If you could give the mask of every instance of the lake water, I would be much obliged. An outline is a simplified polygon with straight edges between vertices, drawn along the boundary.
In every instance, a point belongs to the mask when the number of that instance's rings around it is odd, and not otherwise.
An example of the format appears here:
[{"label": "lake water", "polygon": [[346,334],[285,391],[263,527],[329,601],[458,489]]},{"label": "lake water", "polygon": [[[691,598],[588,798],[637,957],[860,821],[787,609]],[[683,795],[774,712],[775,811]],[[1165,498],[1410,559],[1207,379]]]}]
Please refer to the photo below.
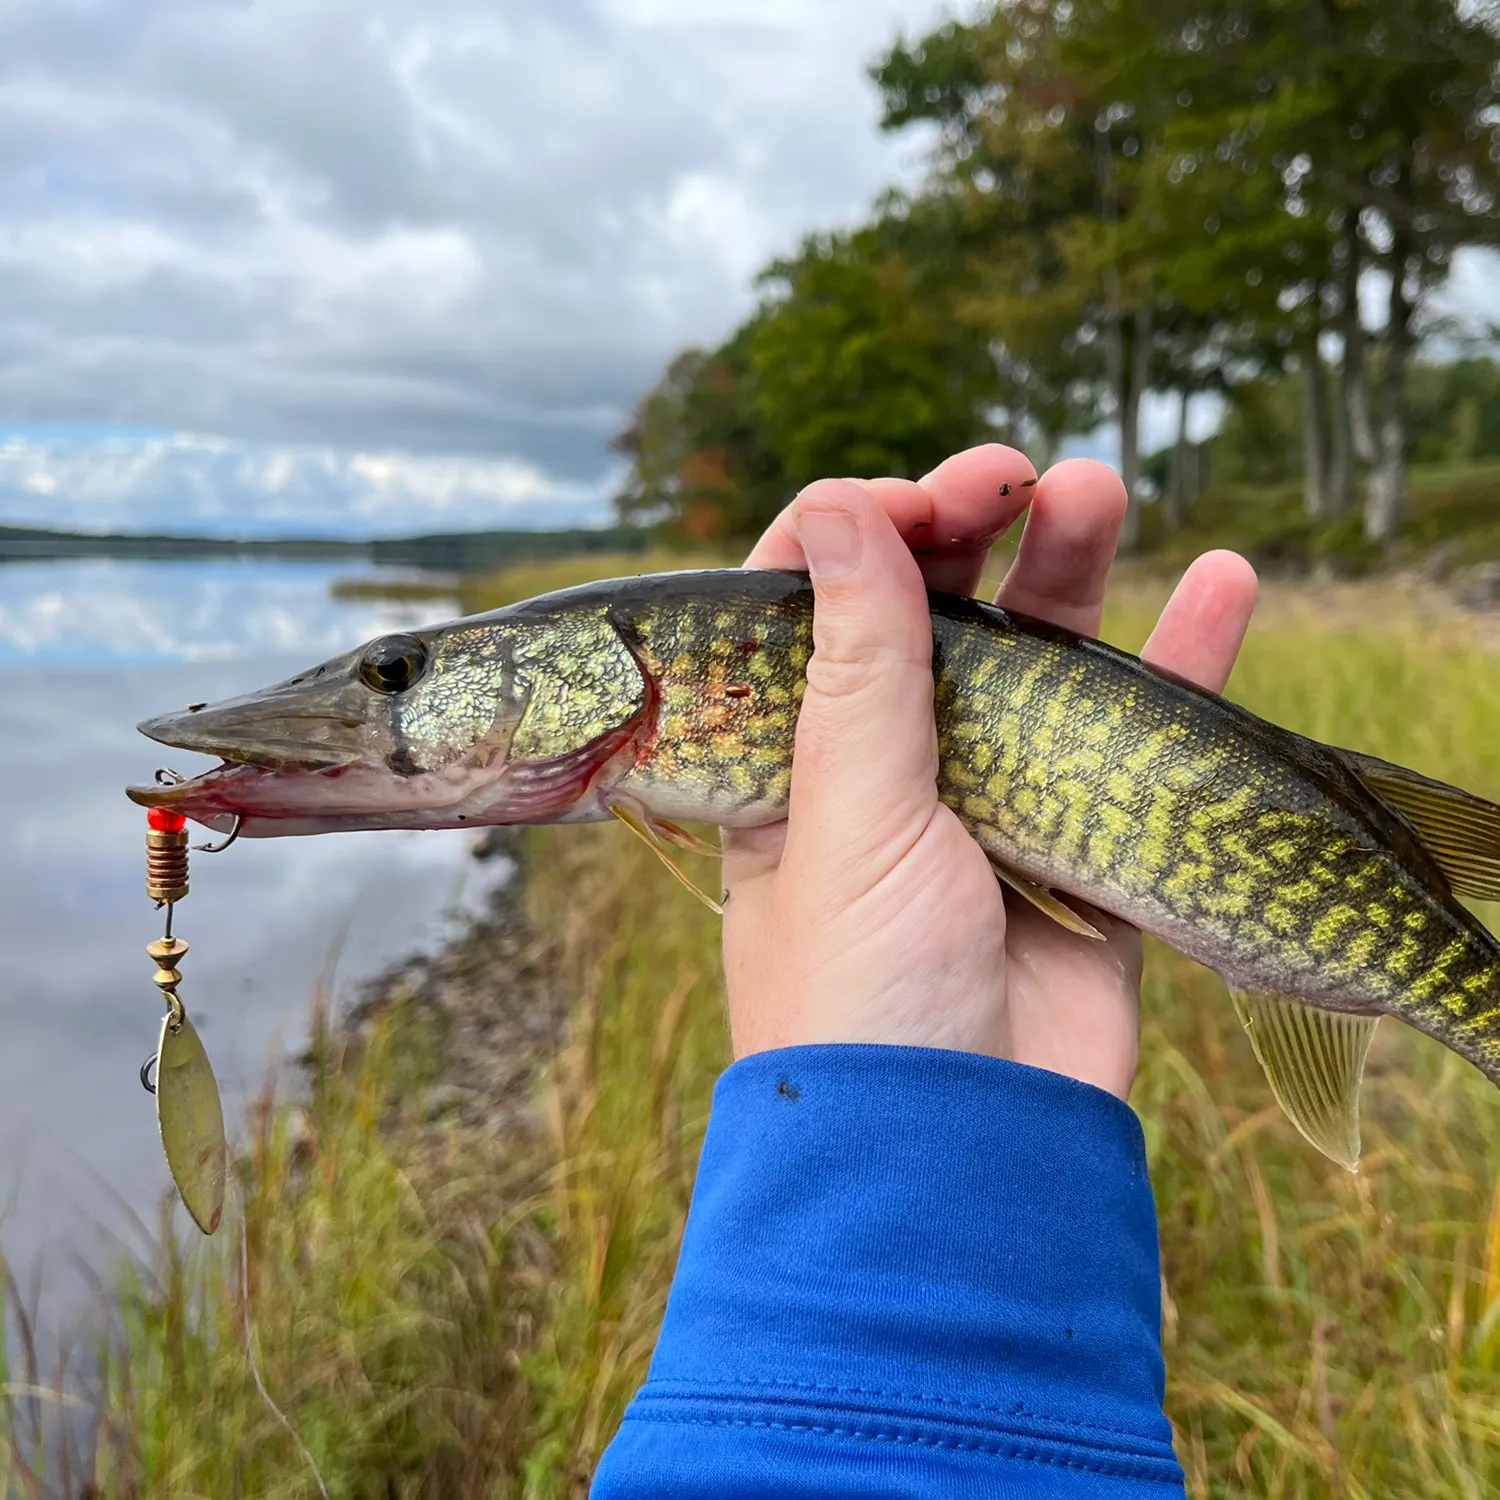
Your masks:
[{"label": "lake water", "polygon": [[[415,607],[333,599],[330,584],[362,567],[261,562],[79,562],[0,565],[0,927],[5,979],[0,988],[0,1245],[50,1313],[72,1305],[83,1283],[75,1264],[106,1267],[114,1249],[145,1250],[132,1216],[155,1228],[157,1203],[168,1184],[150,1097],[138,1081],[138,1067],[154,1047],[162,1010],[143,947],[160,933],[161,917],[144,892],[144,812],[124,799],[124,785],[147,780],[164,760],[188,775],[209,762],[155,745],[134,731],[144,716],[268,683],[374,635],[451,615],[441,601]],[[191,943],[181,990],[214,1062],[232,1128],[276,1060],[303,1043],[312,992],[320,980],[338,1000],[395,959],[432,946],[478,901],[494,870],[469,859],[470,834],[382,832],[240,843],[222,856],[194,855],[191,894],[178,908],[177,931]]]}]

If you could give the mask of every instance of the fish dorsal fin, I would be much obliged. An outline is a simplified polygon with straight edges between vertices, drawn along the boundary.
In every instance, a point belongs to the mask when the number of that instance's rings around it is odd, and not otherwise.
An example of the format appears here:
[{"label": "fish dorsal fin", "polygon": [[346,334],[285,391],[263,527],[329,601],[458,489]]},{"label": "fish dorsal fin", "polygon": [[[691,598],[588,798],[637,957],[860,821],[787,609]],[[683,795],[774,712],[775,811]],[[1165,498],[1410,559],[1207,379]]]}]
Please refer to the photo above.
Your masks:
[{"label": "fish dorsal fin", "polygon": [[994,856],[989,854],[989,862],[998,879],[1068,931],[1096,941],[1106,941],[1105,935],[1049,891],[1033,882]]},{"label": "fish dorsal fin", "polygon": [[1364,1063],[1379,1017],[1321,1010],[1280,994],[1244,990],[1231,985],[1231,997],[1278,1102],[1299,1131],[1325,1155],[1353,1172],[1360,1155],[1359,1098]]},{"label": "fish dorsal fin", "polygon": [[1453,892],[1479,900],[1500,901],[1500,807],[1461,789],[1370,756],[1344,750],[1343,754],[1366,787],[1406,818],[1448,880]]}]

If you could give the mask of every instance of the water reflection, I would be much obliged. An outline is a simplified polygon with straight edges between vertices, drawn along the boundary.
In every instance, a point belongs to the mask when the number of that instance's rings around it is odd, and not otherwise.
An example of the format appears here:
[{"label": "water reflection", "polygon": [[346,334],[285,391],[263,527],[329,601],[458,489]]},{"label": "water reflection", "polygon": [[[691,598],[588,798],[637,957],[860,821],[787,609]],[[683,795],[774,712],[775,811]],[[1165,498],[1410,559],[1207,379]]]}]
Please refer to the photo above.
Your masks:
[{"label": "water reflection", "polygon": [[[22,1268],[62,1246],[97,1262],[109,1236],[127,1233],[126,1202],[149,1220],[166,1181],[150,1102],[136,1072],[153,1043],[160,1013],[144,949],[160,922],[143,889],[143,816],[121,793],[126,781],[146,780],[165,752],[134,733],[134,723],[150,713],[251,688],[378,633],[449,613],[332,601],[327,566],[80,563],[0,568],[0,634],[8,657],[0,667],[0,941],[7,956],[0,1014],[0,1197],[10,1197],[0,1234],[6,1251]],[[196,856],[193,892],[179,912],[179,930],[192,944],[182,987],[214,1060],[231,1114],[259,1087],[273,1058],[302,1041],[312,988],[324,976],[340,995],[394,959],[440,939],[448,909],[484,877],[461,835],[387,832],[242,843],[220,858]],[[48,1292],[57,1295],[55,1254],[48,1254]],[[191,773],[196,758],[172,753],[174,766]]]},{"label": "water reflection", "polygon": [[330,592],[331,581],[356,569],[294,562],[215,560],[147,563],[102,559],[0,565],[0,646],[32,660],[90,665],[103,661],[149,663],[228,661],[290,652],[311,661],[386,629],[432,621],[450,611],[335,599]]}]

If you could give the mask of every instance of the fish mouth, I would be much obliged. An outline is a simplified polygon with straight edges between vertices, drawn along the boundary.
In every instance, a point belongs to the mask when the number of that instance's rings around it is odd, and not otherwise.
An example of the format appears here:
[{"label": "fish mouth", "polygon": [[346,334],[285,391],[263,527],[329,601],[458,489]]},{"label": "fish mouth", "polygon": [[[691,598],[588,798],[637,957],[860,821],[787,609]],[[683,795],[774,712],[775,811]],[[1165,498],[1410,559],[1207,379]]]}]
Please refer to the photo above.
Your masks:
[{"label": "fish mouth", "polygon": [[487,820],[503,782],[504,764],[458,762],[431,771],[411,765],[391,727],[387,699],[373,693],[354,677],[346,658],[258,692],[149,719],[139,725],[140,732],[162,745],[219,758],[219,764],[188,778],[161,771],[155,784],[128,786],[125,794],[136,806],[174,811],[214,831],[253,839],[369,829],[475,827]]},{"label": "fish mouth", "polygon": [[353,675],[352,658],[343,658],[256,692],[150,718],[137,725],[140,733],[162,745],[220,758],[220,765],[187,779],[160,772],[156,784],[126,787],[127,798],[141,807],[170,809],[223,832],[239,818],[250,836],[262,831],[249,823],[309,811],[315,802],[327,800],[330,781],[382,768],[388,730],[371,695]]}]

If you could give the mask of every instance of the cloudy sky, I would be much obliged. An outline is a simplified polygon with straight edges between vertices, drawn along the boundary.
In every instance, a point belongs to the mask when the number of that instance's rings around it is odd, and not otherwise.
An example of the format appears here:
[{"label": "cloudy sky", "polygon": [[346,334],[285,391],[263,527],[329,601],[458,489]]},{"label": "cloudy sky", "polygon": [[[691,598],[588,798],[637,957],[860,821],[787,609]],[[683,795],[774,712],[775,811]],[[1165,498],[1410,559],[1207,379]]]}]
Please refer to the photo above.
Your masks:
[{"label": "cloudy sky", "polygon": [[899,32],[925,29],[943,13],[933,0],[0,0],[0,520],[91,526],[397,531],[415,527],[560,523],[605,515],[615,470],[605,444],[631,402],[677,347],[723,336],[748,309],[752,272],[811,228],[855,219],[883,185],[919,171],[921,139],[881,137],[864,64]]}]

